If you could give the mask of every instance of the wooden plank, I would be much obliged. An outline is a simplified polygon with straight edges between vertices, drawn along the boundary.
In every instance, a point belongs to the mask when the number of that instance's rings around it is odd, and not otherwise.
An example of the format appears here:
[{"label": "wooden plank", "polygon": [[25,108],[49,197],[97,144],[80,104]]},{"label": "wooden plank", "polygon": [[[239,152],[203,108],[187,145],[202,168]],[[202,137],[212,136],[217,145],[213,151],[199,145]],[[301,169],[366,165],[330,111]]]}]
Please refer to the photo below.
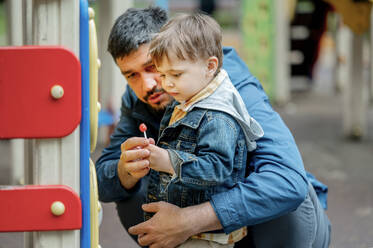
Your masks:
[{"label": "wooden plank", "polygon": [[26,186],[20,186],[0,187],[0,199],[2,199],[2,204],[0,204],[0,232],[6,232],[37,231],[63,230],[80,229],[82,224],[81,211],[81,204],[79,196],[70,188],[64,185],[30,185]]},{"label": "wooden plank", "polygon": [[[69,186],[76,192],[80,192],[79,185],[79,127],[68,136],[61,139],[39,139],[32,142],[31,152],[33,157],[31,164],[31,168],[33,180],[32,184],[60,184]],[[53,1],[43,0],[34,0],[32,3],[32,40],[34,45],[61,45],[72,51],[78,58],[79,54],[79,1],[73,0],[57,0]],[[37,248],[48,247],[62,248],[67,247],[76,248],[80,247],[80,230],[68,231],[34,232],[32,239],[27,241],[26,245]]]}]

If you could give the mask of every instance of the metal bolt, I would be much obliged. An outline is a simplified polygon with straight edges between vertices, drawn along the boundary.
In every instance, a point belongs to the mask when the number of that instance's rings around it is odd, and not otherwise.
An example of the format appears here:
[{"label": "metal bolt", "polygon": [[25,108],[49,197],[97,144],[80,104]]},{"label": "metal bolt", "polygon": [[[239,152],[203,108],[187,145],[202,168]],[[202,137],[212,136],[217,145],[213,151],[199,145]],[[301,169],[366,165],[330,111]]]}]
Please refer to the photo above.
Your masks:
[{"label": "metal bolt", "polygon": [[64,214],[65,210],[65,205],[60,201],[56,201],[54,202],[53,202],[51,206],[51,210],[52,214],[56,216],[60,216]]},{"label": "metal bolt", "polygon": [[58,85],[54,85],[51,89],[51,91],[50,91],[52,96],[54,99],[58,99],[62,98],[64,94],[64,90],[62,86]]}]

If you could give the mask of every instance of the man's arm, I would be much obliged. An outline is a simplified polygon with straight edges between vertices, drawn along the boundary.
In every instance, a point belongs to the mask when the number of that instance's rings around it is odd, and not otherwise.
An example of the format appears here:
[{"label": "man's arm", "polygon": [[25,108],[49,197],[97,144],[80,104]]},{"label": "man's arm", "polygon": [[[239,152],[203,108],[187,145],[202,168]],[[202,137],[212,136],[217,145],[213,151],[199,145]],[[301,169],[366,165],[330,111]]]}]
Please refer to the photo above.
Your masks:
[{"label": "man's arm", "polygon": [[245,64],[233,49],[225,46],[223,49],[224,56],[223,63],[223,67],[228,73],[233,84],[239,92],[244,102],[249,113],[262,127],[264,131],[264,135],[261,139],[257,140],[257,149],[249,154],[249,168],[251,173],[245,180],[229,191],[220,194],[214,195],[210,201],[226,233],[247,225],[253,225],[270,220],[285,214],[297,208],[305,198],[308,191],[308,183],[300,154],[291,133],[279,115],[272,109],[267,96],[258,80],[251,74]]},{"label": "man's arm", "polygon": [[250,115],[260,123],[264,131],[264,135],[261,139],[257,140],[257,149],[249,154],[249,166],[252,172],[244,182],[240,182],[233,188],[229,191],[212,196],[211,203],[226,233],[228,233],[243,226],[254,225],[279,217],[296,209],[304,200],[308,191],[308,184],[301,157],[294,140],[290,132],[278,114],[272,108],[269,103],[267,98],[262,90],[253,84],[248,84],[240,89],[240,93],[244,100]]},{"label": "man's arm", "polygon": [[151,247],[175,247],[190,237],[196,234],[209,231],[221,229],[222,227],[210,203],[206,202],[196,206],[192,206],[184,208],[180,208],[174,205],[164,202],[157,202],[143,205],[143,210],[147,212],[152,212],[156,214],[149,220],[130,228],[129,232],[134,235],[139,235],[138,241],[141,246],[149,245]]}]

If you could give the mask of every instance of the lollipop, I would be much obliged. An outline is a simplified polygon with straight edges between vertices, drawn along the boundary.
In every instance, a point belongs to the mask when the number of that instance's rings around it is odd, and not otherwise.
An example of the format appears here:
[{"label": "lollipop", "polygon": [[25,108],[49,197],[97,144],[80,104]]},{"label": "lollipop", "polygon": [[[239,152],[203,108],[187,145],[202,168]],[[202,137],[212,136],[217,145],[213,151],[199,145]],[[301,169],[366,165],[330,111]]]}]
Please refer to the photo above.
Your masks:
[{"label": "lollipop", "polygon": [[143,123],[142,122],[139,126],[139,130],[144,133],[144,136],[147,140],[146,129],[147,131],[147,126]]}]

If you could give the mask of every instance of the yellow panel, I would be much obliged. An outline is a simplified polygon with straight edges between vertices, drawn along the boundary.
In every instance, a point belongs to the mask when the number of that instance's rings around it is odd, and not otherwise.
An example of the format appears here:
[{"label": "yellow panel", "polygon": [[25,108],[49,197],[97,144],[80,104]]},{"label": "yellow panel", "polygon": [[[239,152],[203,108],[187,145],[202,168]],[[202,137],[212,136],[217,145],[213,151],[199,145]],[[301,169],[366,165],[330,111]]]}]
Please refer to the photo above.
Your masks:
[{"label": "yellow panel", "polygon": [[370,19],[372,3],[366,2],[354,2],[351,0],[323,0],[328,2],[335,8],[336,12],[340,13],[342,17],[343,21],[351,30],[357,34],[361,34],[365,32],[369,29],[370,25]]}]

